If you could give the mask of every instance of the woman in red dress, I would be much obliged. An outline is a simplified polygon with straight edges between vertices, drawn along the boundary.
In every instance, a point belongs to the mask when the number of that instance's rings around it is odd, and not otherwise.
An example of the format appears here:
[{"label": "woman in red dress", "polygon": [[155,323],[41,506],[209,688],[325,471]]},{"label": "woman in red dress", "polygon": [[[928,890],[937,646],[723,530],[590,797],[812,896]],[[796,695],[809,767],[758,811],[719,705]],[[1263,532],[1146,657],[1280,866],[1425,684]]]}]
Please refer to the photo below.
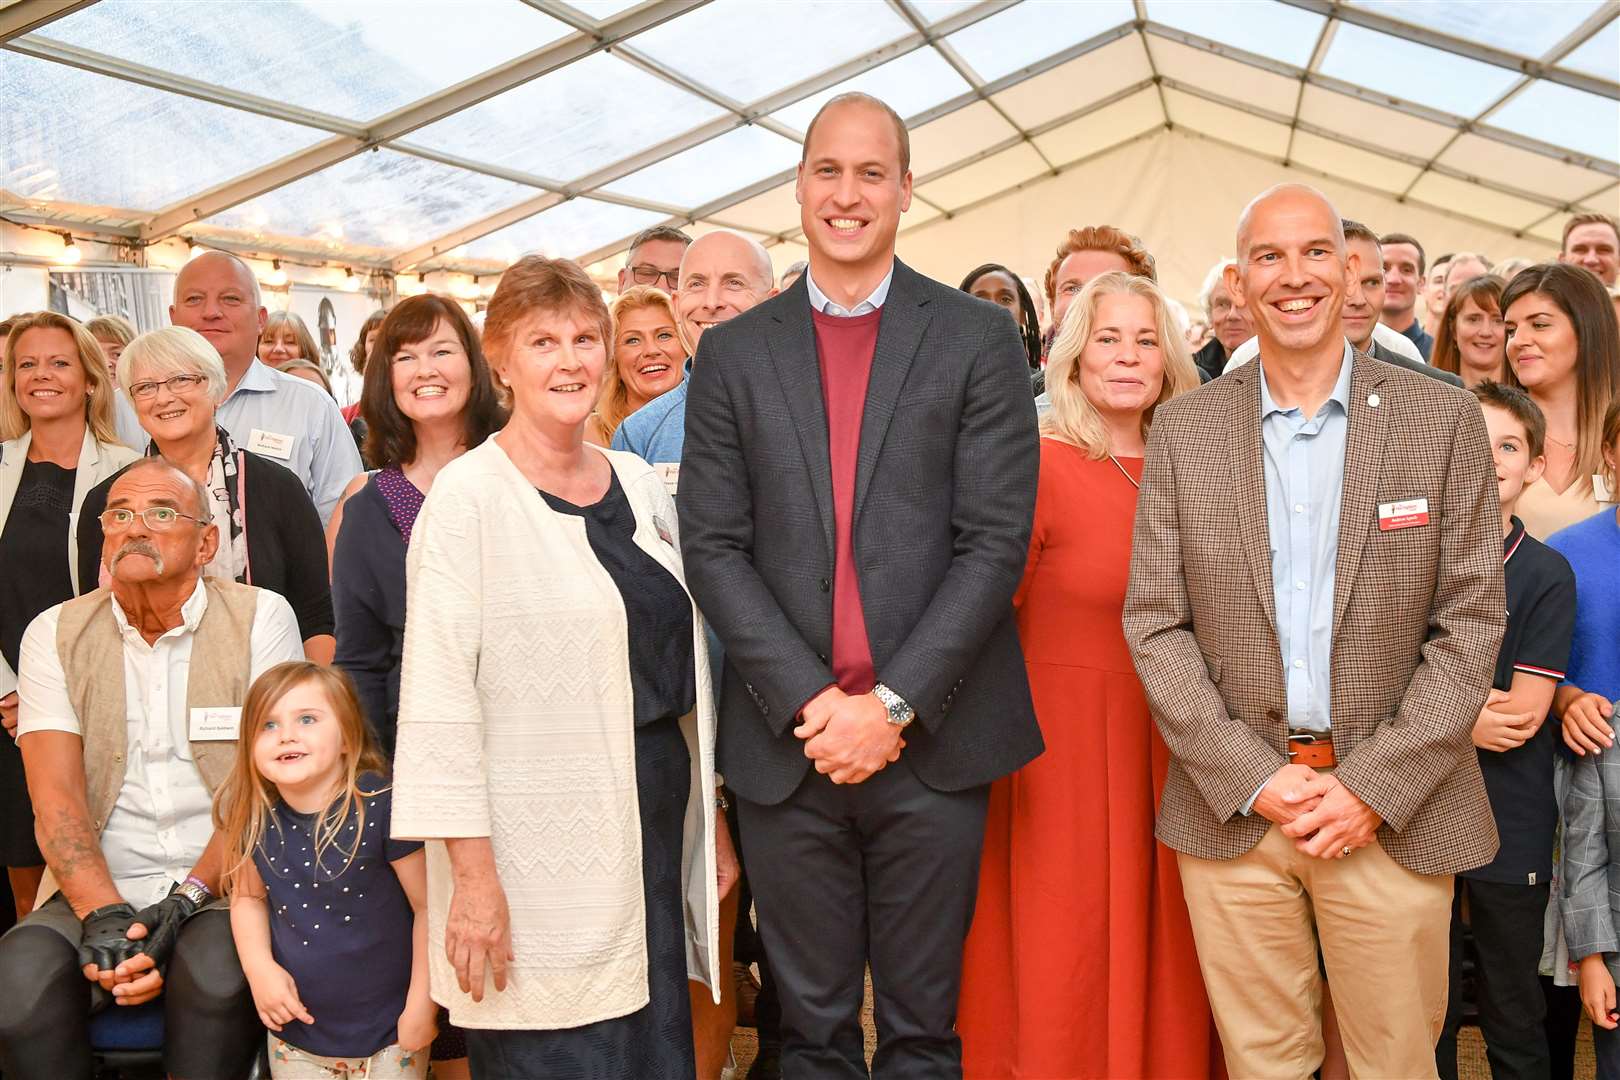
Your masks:
[{"label": "woman in red dress", "polygon": [[967,942],[959,1016],[966,1078],[1032,1080],[1146,1077],[1181,1079],[1222,1075],[1219,1053],[1173,853],[1154,841],[1154,814],[1168,764],[1120,627],[1146,430],[1156,404],[1198,385],[1199,377],[1162,295],[1150,279],[1112,271],[1089,282],[1054,343],[1047,371],[1052,410],[1043,418],[1039,488],[1028,566],[1015,600],[1031,689],[1047,749],[1040,758],[992,787],[976,912]]}]

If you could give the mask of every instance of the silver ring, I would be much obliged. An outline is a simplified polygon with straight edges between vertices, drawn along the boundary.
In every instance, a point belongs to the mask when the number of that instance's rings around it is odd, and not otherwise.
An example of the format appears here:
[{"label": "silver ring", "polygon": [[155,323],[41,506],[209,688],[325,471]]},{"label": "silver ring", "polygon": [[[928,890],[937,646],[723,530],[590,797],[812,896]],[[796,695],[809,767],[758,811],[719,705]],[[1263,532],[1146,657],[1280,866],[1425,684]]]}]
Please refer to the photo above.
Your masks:
[{"label": "silver ring", "polygon": [[1341,851],[1341,856],[1347,856],[1351,854],[1353,850],[1353,848],[1349,846],[1344,846]]}]

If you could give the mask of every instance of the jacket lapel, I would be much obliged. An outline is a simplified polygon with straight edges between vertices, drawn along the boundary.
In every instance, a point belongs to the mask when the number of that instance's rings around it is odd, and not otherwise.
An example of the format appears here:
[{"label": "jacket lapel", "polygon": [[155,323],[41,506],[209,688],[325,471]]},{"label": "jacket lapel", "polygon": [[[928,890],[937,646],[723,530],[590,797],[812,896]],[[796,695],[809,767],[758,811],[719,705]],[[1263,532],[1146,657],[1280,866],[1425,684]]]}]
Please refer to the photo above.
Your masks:
[{"label": "jacket lapel", "polygon": [[1372,530],[1383,460],[1387,418],[1391,404],[1380,401],[1380,407],[1372,407],[1369,402],[1375,390],[1384,384],[1385,376],[1378,364],[1358,356],[1353,362],[1334,585],[1333,632],[1335,640],[1350,597],[1364,549]]},{"label": "jacket lapel", "polygon": [[887,432],[895,413],[898,399],[930,319],[926,295],[918,286],[918,276],[897,259],[890,290],[883,307],[863,412],[857,466],[853,514],[857,521],[873,476]]},{"label": "jacket lapel", "polygon": [[1250,570],[1260,607],[1275,635],[1275,603],[1261,439],[1260,390],[1259,362],[1255,360],[1244,365],[1230,374],[1235,386],[1228,403],[1229,468],[1237,507],[1239,543]]},{"label": "jacket lapel", "polygon": [[802,278],[787,293],[784,302],[773,305],[773,322],[767,333],[767,347],[778,375],[808,471],[812,493],[820,516],[829,558],[834,553],[834,516],[827,422],[820,378],[819,364],[807,292]]},{"label": "jacket lapel", "polygon": [[0,454],[0,528],[7,518],[20,482],[21,474],[31,442],[31,431],[25,431],[16,439],[6,444]]}]

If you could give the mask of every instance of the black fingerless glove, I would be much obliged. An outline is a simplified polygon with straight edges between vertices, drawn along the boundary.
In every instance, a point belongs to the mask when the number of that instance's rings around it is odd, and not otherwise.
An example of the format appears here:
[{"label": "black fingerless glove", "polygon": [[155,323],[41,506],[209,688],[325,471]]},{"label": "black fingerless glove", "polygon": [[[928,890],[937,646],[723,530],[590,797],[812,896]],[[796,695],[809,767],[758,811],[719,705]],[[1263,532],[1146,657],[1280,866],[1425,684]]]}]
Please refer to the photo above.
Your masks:
[{"label": "black fingerless glove", "polygon": [[140,950],[140,943],[127,939],[127,931],[136,917],[133,907],[125,901],[100,907],[88,914],[83,921],[83,934],[79,948],[80,967],[91,965],[101,970],[111,970]]},{"label": "black fingerless glove", "polygon": [[132,943],[134,953],[143,953],[152,959],[158,969],[163,970],[173,950],[182,924],[200,908],[194,900],[180,892],[178,884],[167,897],[135,914],[130,921],[145,926],[147,937]]}]

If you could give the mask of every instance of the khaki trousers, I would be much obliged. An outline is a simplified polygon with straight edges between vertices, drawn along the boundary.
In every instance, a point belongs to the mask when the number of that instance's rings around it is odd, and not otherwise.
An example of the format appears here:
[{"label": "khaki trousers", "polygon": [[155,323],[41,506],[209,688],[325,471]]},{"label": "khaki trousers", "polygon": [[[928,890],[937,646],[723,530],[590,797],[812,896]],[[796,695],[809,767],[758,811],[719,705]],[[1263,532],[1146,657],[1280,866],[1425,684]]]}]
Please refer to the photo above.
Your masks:
[{"label": "khaki trousers", "polygon": [[1179,853],[1178,863],[1201,966],[1232,1080],[1303,1080],[1322,1064],[1320,944],[1351,1075],[1359,1080],[1428,1080],[1437,1076],[1434,1049],[1443,1025],[1447,996],[1452,877],[1416,874],[1395,863],[1376,842],[1341,859],[1321,860],[1302,854],[1275,824],[1256,847],[1236,860],[1207,860]]}]

